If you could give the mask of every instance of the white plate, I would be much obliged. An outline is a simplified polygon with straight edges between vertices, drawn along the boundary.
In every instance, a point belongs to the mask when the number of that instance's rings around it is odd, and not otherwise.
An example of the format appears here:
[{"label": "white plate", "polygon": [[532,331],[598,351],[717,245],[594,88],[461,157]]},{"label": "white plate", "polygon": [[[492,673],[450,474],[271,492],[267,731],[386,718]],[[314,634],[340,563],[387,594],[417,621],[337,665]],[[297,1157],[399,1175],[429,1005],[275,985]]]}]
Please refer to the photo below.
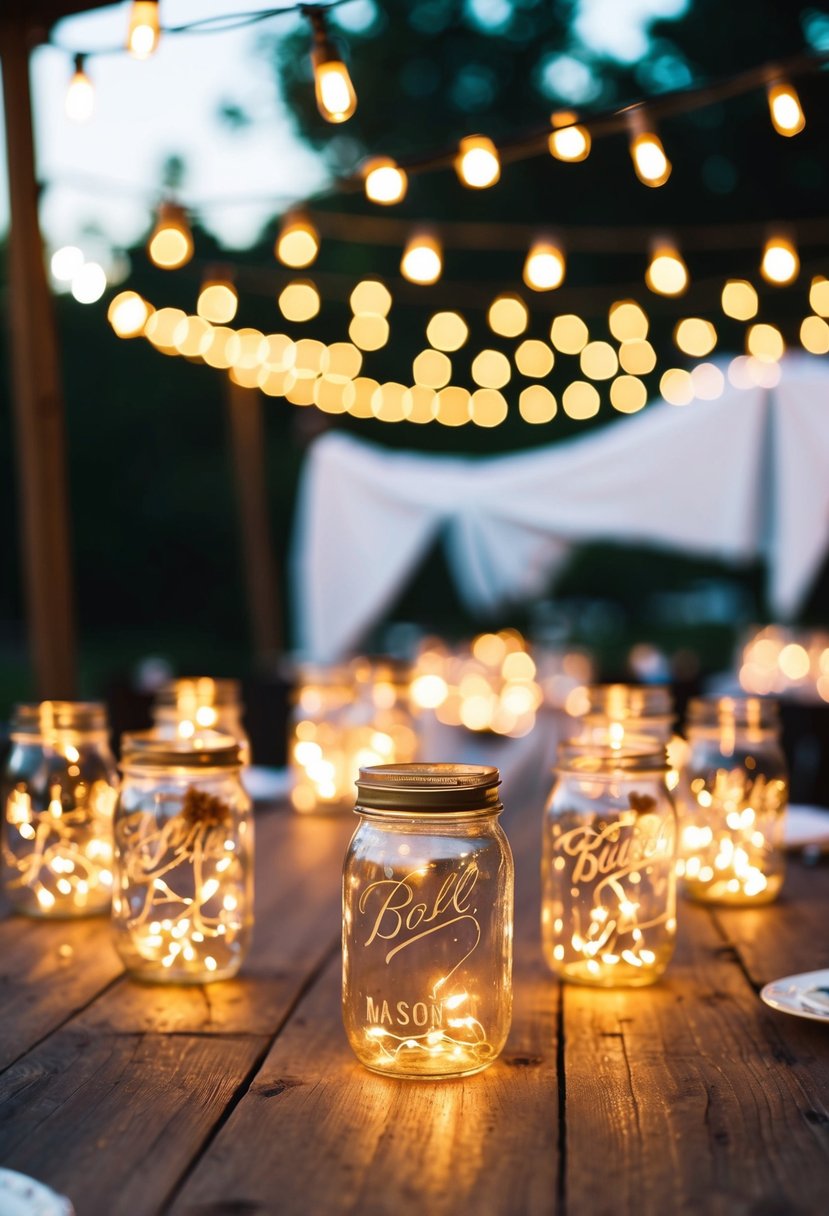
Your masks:
[{"label": "white plate", "polygon": [[760,991],[761,999],[771,1007],[779,1011],[829,1024],[829,969],[789,976],[769,983]]},{"label": "white plate", "polygon": [[784,823],[784,844],[786,848],[793,849],[800,848],[810,844],[821,845],[829,843],[829,809],[816,807],[790,804]]},{"label": "white plate", "polygon": [[291,788],[291,776],[287,768],[280,769],[261,766],[250,766],[243,772],[243,782],[250,796],[255,802],[278,801],[287,797]]},{"label": "white plate", "polygon": [[19,1172],[0,1168],[0,1213],[4,1216],[74,1216],[74,1210],[69,1200],[51,1190],[43,1184]]}]

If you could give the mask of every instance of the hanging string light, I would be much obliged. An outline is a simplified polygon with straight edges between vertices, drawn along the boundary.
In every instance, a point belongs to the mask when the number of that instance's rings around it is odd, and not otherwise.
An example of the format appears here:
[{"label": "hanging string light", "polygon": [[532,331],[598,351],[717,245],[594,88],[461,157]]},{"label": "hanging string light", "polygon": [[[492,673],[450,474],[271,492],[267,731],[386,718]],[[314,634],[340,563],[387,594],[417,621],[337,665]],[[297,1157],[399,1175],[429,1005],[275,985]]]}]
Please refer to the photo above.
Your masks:
[{"label": "hanging string light", "polygon": [[159,0],[133,0],[130,12],[127,40],[127,49],[134,58],[145,59],[152,55],[157,48],[160,36]]},{"label": "hanging string light", "polygon": [[640,181],[650,187],[659,187],[665,184],[670,176],[672,167],[659,137],[645,121],[645,114],[642,105],[631,107],[627,114],[627,118],[630,136],[629,148],[635,171]]},{"label": "hanging string light", "polygon": [[778,80],[768,83],[767,93],[771,122],[777,132],[782,136],[791,137],[801,132],[805,126],[805,118],[797,91],[788,81]]},{"label": "hanging string light", "polygon": [[548,139],[548,144],[551,155],[563,162],[580,162],[588,157],[591,147],[591,137],[587,128],[577,123],[577,115],[570,111],[559,111],[552,114],[550,120],[553,130]]},{"label": "hanging string light", "polygon": [[367,161],[362,170],[366,198],[370,201],[382,205],[390,205],[398,203],[405,197],[408,186],[408,179],[405,171],[400,168],[394,160],[388,157],[377,157]]},{"label": "hanging string light", "polygon": [[214,324],[227,324],[235,317],[238,306],[238,294],[228,274],[214,269],[206,274],[198,297],[196,310],[199,317]]},{"label": "hanging string light", "polygon": [[156,224],[150,236],[147,247],[148,256],[155,265],[164,269],[176,269],[187,263],[193,255],[193,239],[186,213],[183,207],[171,201],[163,201],[158,208]]},{"label": "hanging string light", "polygon": [[65,112],[70,119],[77,122],[87,122],[92,115],[94,108],[94,90],[90,79],[85,70],[85,55],[77,54],[74,58],[74,70],[69,83],[65,99]]},{"label": "hanging string light", "polygon": [[724,313],[731,318],[743,321],[753,318],[758,313],[759,303],[757,293],[752,284],[745,280],[730,279],[724,285],[721,295],[721,306]]},{"label": "hanging string light", "polygon": [[456,171],[461,182],[468,187],[475,189],[485,189],[495,184],[500,179],[500,162],[498,152],[492,140],[483,135],[471,135],[461,140],[455,163]]},{"label": "hanging string light", "polygon": [[275,255],[279,261],[292,268],[303,268],[313,263],[319,253],[320,241],[318,231],[310,219],[306,215],[299,213],[288,213],[282,220],[279,234],[274,249]]},{"label": "hanging string light", "polygon": [[799,258],[794,243],[786,235],[778,234],[768,239],[764,247],[760,269],[763,276],[768,282],[777,285],[785,285],[790,283],[798,276],[800,265]]},{"label": "hanging string light", "polygon": [[404,277],[414,283],[421,285],[431,285],[438,281],[442,272],[443,261],[440,243],[435,235],[422,231],[412,236],[406,246],[401,260],[400,269]]},{"label": "hanging string light", "polygon": [[655,293],[671,297],[680,295],[686,290],[689,280],[687,268],[676,246],[669,241],[661,240],[655,244],[645,278],[648,288]]},{"label": "hanging string light", "polygon": [[357,98],[348,69],[337,46],[329,33],[324,9],[316,6],[307,6],[302,10],[312,24],[313,42],[311,56],[317,105],[322,118],[330,123],[339,124],[351,118],[357,108]]},{"label": "hanging string light", "polygon": [[566,263],[564,252],[558,244],[550,240],[537,240],[530,248],[523,269],[523,278],[526,285],[535,291],[547,291],[559,287],[565,279]]}]

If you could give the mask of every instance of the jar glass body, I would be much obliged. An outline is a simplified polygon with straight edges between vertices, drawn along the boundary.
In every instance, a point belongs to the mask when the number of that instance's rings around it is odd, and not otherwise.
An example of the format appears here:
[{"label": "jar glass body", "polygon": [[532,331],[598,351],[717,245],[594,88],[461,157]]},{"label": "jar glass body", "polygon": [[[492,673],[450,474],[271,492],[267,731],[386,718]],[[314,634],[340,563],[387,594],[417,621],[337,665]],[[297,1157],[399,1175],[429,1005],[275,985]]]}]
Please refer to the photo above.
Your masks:
[{"label": "jar glass body", "polygon": [[513,865],[510,847],[493,812],[466,817],[429,811],[421,815],[364,815],[350,843],[344,866],[343,907],[343,1018],[348,1039],[359,1060],[368,1068],[387,1075],[432,1079],[477,1073],[491,1063],[503,1048],[510,1027],[512,1003]]},{"label": "jar glass body", "polygon": [[582,765],[577,757],[560,762],[544,816],[542,848],[542,942],[546,963],[563,979],[601,987],[646,985],[659,979],[673,954],[676,934],[676,812],[666,784],[665,768],[637,771],[619,769],[611,751],[584,744]]},{"label": "jar glass body", "polygon": [[113,814],[118,788],[117,768],[109,746],[104,707],[78,703],[44,703],[55,708],[42,717],[42,706],[18,706],[11,732],[12,745],[2,781],[3,829],[3,875],[6,894],[16,911],[43,917],[74,917],[109,911],[112,892]]},{"label": "jar glass body", "polygon": [[409,698],[408,669],[394,663],[358,659],[346,669],[334,668],[299,686],[296,705],[301,715],[295,715],[290,750],[293,778],[292,801],[296,810],[306,813],[354,810],[355,784],[362,766],[414,762],[419,752],[419,738]]},{"label": "jar glass body", "polygon": [[251,803],[240,778],[240,768],[197,770],[182,765],[131,767],[127,759],[115,817],[115,880],[112,915],[115,946],[129,972],[137,978],[164,982],[195,983],[224,979],[236,974],[249,948],[253,922],[253,826]]},{"label": "jar glass body", "polygon": [[688,727],[688,755],[681,774],[679,807],[681,820],[679,871],[686,894],[698,901],[742,905],[767,903],[777,898],[784,876],[783,827],[788,798],[787,764],[779,741],[774,705],[754,698],[739,699],[723,698],[716,702],[692,702]]},{"label": "jar glass body", "polygon": [[160,689],[153,704],[152,715],[154,729],[165,739],[192,739],[199,731],[212,730],[231,736],[242,748],[242,763],[244,767],[251,763],[250,741],[242,721],[244,710],[237,680],[202,677],[174,680]]}]

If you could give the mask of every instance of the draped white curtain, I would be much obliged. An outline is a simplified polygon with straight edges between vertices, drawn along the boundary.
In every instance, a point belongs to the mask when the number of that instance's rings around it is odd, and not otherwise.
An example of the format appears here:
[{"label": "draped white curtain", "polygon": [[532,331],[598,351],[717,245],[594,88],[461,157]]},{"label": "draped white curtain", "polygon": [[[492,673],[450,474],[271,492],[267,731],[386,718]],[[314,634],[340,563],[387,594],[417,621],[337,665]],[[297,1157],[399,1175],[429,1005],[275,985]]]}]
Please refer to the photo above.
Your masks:
[{"label": "draped white curtain", "polygon": [[807,592],[829,542],[829,370],[821,359],[789,357],[777,389],[727,389],[719,400],[676,407],[662,403],[597,432],[541,449],[494,458],[461,458],[393,452],[332,431],[312,447],[303,473],[293,543],[292,572],[298,649],[310,657],[327,662],[349,652],[383,615],[437,536],[443,537],[452,575],[463,601],[474,613],[542,593],[575,544],[591,540],[633,541],[738,562],[761,556],[767,561],[769,601],[781,620],[793,615]]}]

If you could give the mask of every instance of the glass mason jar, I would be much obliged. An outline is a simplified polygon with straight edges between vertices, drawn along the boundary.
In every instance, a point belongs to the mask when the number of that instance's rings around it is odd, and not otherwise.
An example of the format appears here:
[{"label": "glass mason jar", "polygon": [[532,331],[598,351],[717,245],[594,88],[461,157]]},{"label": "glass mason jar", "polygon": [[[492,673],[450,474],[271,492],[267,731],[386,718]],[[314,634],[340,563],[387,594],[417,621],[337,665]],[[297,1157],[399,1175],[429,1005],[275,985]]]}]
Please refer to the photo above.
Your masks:
[{"label": "glass mason jar", "polygon": [[667,685],[606,684],[589,686],[586,691],[587,712],[581,717],[581,738],[613,747],[624,745],[626,739],[650,737],[667,747],[669,766],[666,778],[669,790],[675,789],[679,780],[679,770],[684,750],[684,742],[673,730],[676,717],[672,692]]},{"label": "glass mason jar", "polygon": [[787,766],[779,741],[778,709],[776,702],[755,697],[696,698],[689,703],[687,730],[689,753],[681,774],[679,807],[681,830],[679,871],[687,894],[700,901],[745,905],[771,902],[777,896],[784,878],[783,829],[788,796]]},{"label": "glass mason jar", "polygon": [[232,679],[216,679],[209,677],[175,679],[162,686],[157,692],[152,709],[153,724],[156,732],[166,738],[192,738],[197,732],[209,729],[228,735],[241,745],[243,767],[251,764],[250,741],[242,723],[244,710],[239,681]]},{"label": "glass mason jar", "polygon": [[586,742],[566,743],[559,748],[555,780],[544,815],[542,850],[542,943],[547,964],[563,979],[596,986],[643,986],[659,979],[674,952],[676,929],[676,812],[666,784],[667,762],[664,748],[649,740],[643,745],[614,748]]},{"label": "glass mason jar", "polygon": [[129,972],[136,978],[153,981],[195,983],[225,979],[236,974],[249,947],[253,921],[253,824],[250,799],[241,782],[241,747],[231,737],[206,731],[190,740],[164,740],[152,731],[122,736],[122,785],[115,816],[115,879],[112,911],[115,946]]},{"label": "glass mason jar", "polygon": [[343,1018],[348,1039],[359,1060],[369,1069],[386,1075],[432,1079],[472,1074],[488,1066],[502,1050],[510,1027],[512,999],[513,865],[510,847],[499,825],[498,770],[490,767],[444,763],[376,766],[360,770],[356,811],[361,817],[345,858],[343,892]]},{"label": "glass mason jar", "polygon": [[354,697],[347,665],[317,665],[303,664],[299,670],[289,728],[288,754],[292,785],[291,799],[294,809],[301,813],[313,813],[352,810],[354,802],[353,775],[346,755],[343,713]]},{"label": "glass mason jar", "polygon": [[117,766],[110,750],[105,706],[98,703],[49,701],[15,706],[10,731],[12,745],[2,782],[3,826],[3,878],[8,899],[17,911],[42,917],[73,917],[108,911],[112,893],[112,823],[118,785]]}]

